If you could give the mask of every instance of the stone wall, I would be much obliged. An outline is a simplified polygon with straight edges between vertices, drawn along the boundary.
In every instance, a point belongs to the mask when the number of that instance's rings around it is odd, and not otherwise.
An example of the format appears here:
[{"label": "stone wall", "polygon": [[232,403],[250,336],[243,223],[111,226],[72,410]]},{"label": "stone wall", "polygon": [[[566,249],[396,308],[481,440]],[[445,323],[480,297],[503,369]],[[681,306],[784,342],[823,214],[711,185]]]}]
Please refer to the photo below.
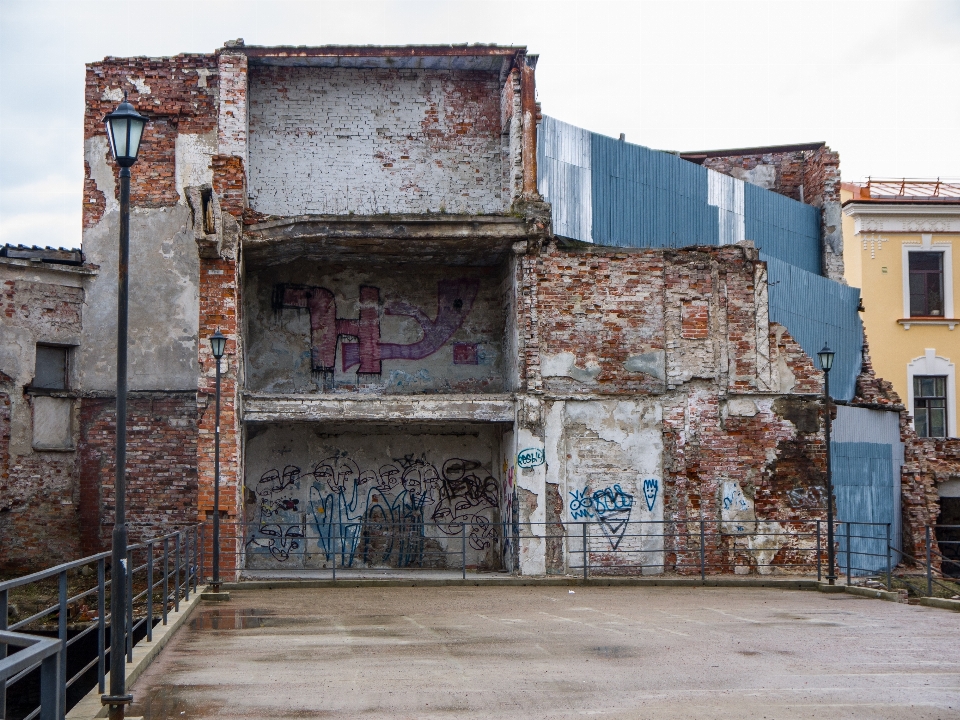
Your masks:
[{"label": "stone wall", "polygon": [[499,78],[496,73],[419,70],[275,67],[258,66],[250,70],[249,97],[249,202],[253,210],[270,215],[417,213],[423,212],[474,213],[504,212],[510,199],[504,188],[501,164],[501,116]]}]

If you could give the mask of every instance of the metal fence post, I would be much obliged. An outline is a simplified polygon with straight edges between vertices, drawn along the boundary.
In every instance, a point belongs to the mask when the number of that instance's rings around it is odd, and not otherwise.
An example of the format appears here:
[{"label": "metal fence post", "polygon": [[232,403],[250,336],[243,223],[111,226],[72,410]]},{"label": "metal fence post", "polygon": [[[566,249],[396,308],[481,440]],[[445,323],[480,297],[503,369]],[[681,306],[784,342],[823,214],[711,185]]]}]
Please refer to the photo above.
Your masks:
[{"label": "metal fence post", "polygon": [[206,570],[205,565],[206,561],[205,540],[205,525],[201,524],[198,529],[199,535],[199,550],[200,554],[199,567],[199,571],[201,582],[206,583]]},{"label": "metal fence post", "polygon": [[66,666],[67,644],[67,620],[68,610],[67,601],[68,597],[67,582],[67,570],[59,572],[59,602],[58,635],[61,648],[60,652],[61,660],[59,664],[59,678],[58,697],[59,707],[66,708]]},{"label": "metal fence post", "polygon": [[65,716],[60,710],[65,708],[65,688],[60,686],[61,678],[65,677],[66,669],[65,649],[60,650],[41,661],[40,674],[41,686],[40,690],[41,702],[39,716],[41,720],[59,720]]},{"label": "metal fence post", "polygon": [[461,528],[461,535],[462,545],[461,549],[462,561],[462,579],[465,580],[466,576],[466,523],[462,523]]},{"label": "metal fence post", "polygon": [[821,520],[816,520],[816,549],[817,571],[818,582],[822,582],[822,569],[821,546]]},{"label": "metal fence post", "polygon": [[163,537],[163,597],[162,620],[163,625],[167,625],[169,594],[169,536]]},{"label": "metal fence post", "polygon": [[927,596],[932,598],[932,574],[931,551],[931,530],[929,524],[925,529],[926,563],[927,591]]},{"label": "metal fence post", "polygon": [[[331,544],[331,549],[333,550],[333,554],[332,577],[333,581],[336,581],[337,557],[337,537]],[[337,523],[337,532],[339,537],[340,527],[340,521],[338,518]]]},{"label": "metal fence post", "polygon": [[106,644],[105,631],[105,610],[106,606],[105,595],[106,591],[105,582],[105,559],[101,558],[98,562],[98,605],[97,609],[98,619],[98,691],[102,694],[106,692],[105,679],[105,674],[106,670],[105,665]]},{"label": "metal fence post", "polygon": [[885,527],[886,531],[886,549],[887,571],[886,585],[887,591],[890,591],[892,586],[892,566],[891,543],[891,524],[887,523]]},{"label": "metal fence post", "polygon": [[174,536],[175,555],[174,572],[174,592],[173,596],[174,602],[174,611],[179,612],[179,598],[180,590],[179,586],[180,570],[180,534],[178,531]]},{"label": "metal fence post", "polygon": [[147,546],[147,624],[146,637],[148,642],[152,642],[153,612],[153,592],[154,588],[153,575],[153,543],[148,541]]},{"label": "metal fence post", "polygon": [[583,564],[583,579],[585,583],[588,578],[588,553],[587,540],[588,536],[587,531],[587,525],[586,521],[582,521],[582,542]]},{"label": "metal fence post", "polygon": [[700,567],[701,581],[705,582],[705,536],[704,521],[702,517],[700,520]]},{"label": "metal fence post", "polygon": [[845,523],[846,545],[846,584],[851,586],[851,553],[850,530],[850,522]]},{"label": "metal fence post", "polygon": [[189,527],[184,533],[184,541],[185,545],[184,550],[184,563],[185,567],[184,580],[184,600],[188,602],[190,594],[190,586],[192,581],[191,574],[190,534]]},{"label": "metal fence post", "polygon": [[127,585],[126,600],[127,606],[126,610],[127,620],[125,628],[126,638],[127,662],[132,664],[133,660],[133,587],[133,575],[134,573],[133,550],[128,548],[127,555],[127,570],[125,574]]},{"label": "metal fence post", "polygon": [[[6,631],[8,627],[8,591],[4,590],[0,592],[0,631]],[[6,678],[0,681],[0,717],[5,718],[6,714],[5,708],[6,704]],[[6,658],[7,650],[5,643],[0,643],[0,661]]]}]

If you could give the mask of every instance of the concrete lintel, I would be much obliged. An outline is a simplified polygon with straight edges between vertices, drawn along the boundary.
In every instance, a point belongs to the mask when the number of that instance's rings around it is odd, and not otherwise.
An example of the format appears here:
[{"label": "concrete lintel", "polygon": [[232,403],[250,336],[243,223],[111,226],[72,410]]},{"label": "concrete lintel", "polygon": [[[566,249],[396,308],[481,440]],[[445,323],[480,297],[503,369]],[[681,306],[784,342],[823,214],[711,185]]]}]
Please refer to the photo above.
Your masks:
[{"label": "concrete lintel", "polygon": [[447,422],[513,422],[515,417],[515,401],[511,395],[488,395],[372,396],[339,397],[330,395],[280,394],[249,394],[244,397],[243,421],[248,422],[315,422],[330,421]]},{"label": "concrete lintel", "polygon": [[322,259],[336,256],[341,261],[352,256],[362,261],[439,262],[446,264],[496,264],[506,256],[514,242],[526,239],[532,234],[525,219],[507,215],[426,215],[357,216],[300,216],[271,220],[245,227],[242,241],[245,258],[256,263],[276,263],[296,258]]},{"label": "concrete lintel", "polygon": [[[133,663],[126,663],[126,686],[128,693],[135,682],[156,658],[160,651],[170,640],[177,631],[189,618],[201,600],[199,592],[192,595],[189,601],[181,599],[179,611],[168,613],[168,625],[156,625],[153,629],[153,641],[147,642],[145,638],[133,647]],[[65,716],[66,720],[90,720],[107,717],[109,707],[102,705],[100,690],[96,686],[79,701]],[[109,671],[104,680],[109,689]]]}]

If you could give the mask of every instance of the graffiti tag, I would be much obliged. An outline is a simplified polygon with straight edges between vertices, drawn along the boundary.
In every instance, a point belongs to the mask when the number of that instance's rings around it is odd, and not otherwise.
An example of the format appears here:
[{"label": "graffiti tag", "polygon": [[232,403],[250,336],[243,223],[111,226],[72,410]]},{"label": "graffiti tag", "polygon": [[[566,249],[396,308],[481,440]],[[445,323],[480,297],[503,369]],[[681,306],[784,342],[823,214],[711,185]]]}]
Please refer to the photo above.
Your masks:
[{"label": "graffiti tag", "polygon": [[523,469],[536,467],[544,464],[545,460],[545,455],[543,449],[533,448],[529,448],[521,451],[517,457],[517,465]]}]

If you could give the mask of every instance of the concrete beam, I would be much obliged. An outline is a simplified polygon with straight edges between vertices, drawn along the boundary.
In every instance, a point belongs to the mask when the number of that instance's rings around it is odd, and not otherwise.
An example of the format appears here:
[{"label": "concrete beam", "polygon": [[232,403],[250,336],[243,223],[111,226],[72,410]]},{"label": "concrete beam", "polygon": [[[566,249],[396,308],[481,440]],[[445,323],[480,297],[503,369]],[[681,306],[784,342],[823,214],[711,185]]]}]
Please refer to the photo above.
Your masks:
[{"label": "concrete beam", "polygon": [[290,394],[246,394],[244,398],[243,421],[248,422],[318,422],[341,421],[438,422],[513,422],[515,417],[515,405],[513,396],[504,394],[490,395],[462,395],[339,397],[326,395]]}]

